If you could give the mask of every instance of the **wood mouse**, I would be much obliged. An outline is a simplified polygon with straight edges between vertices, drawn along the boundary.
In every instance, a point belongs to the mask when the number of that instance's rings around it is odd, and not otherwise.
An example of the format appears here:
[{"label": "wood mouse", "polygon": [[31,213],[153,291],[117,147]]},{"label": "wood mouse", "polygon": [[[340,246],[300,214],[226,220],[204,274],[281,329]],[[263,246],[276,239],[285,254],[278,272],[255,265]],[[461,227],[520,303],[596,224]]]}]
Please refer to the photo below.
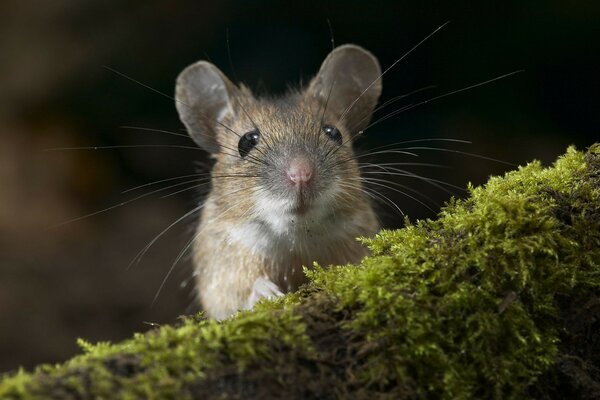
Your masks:
[{"label": "wood mouse", "polygon": [[215,65],[205,61],[194,63],[182,71],[176,80],[175,101],[180,118],[195,142],[216,159],[211,174],[211,190],[204,202],[192,246],[197,291],[200,303],[207,316],[223,320],[240,309],[251,308],[259,298],[277,296],[296,289],[306,281],[302,266],[354,263],[367,254],[367,250],[356,238],[373,236],[379,230],[379,223],[362,183],[357,161],[353,156],[352,141],[368,124],[381,92],[381,70],[378,61],[370,52],[356,45],[346,44],[332,50],[322,64],[318,73],[304,89],[291,91],[281,97],[255,97],[247,87],[234,85]]}]

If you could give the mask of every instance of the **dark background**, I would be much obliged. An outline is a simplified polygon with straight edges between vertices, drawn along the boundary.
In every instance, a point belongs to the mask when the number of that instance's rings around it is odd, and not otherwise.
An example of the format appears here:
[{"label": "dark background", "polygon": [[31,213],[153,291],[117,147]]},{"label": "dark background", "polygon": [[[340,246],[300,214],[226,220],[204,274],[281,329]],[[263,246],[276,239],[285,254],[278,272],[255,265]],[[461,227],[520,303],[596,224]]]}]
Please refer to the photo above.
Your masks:
[{"label": "dark background", "polygon": [[[384,76],[382,101],[432,84],[437,87],[390,106],[390,110],[522,68],[524,73],[416,108],[375,126],[356,146],[363,150],[398,141],[425,138],[469,139],[473,144],[430,142],[422,144],[474,153],[517,164],[536,159],[551,163],[571,143],[582,149],[599,139],[598,99],[600,56],[600,11],[594,2],[540,1],[477,2],[379,1],[276,2],[272,1],[66,1],[4,0],[0,6],[0,283],[0,372],[65,359],[76,351],[75,340],[78,336],[92,341],[120,340],[155,323],[172,323],[191,304],[189,261],[179,263],[154,305],[152,299],[175,258],[190,236],[193,222],[190,218],[160,238],[141,261],[128,268],[135,255],[159,232],[190,209],[200,197],[192,190],[161,198],[186,186],[164,191],[106,212],[56,227],[59,223],[126,201],[160,186],[120,193],[136,185],[195,172],[195,163],[207,160],[205,152],[167,147],[48,151],[56,147],[193,144],[184,138],[119,127],[134,126],[182,132],[173,101],[102,67],[106,65],[171,96],[175,77],[185,66],[201,58],[209,59],[229,75],[233,75],[227,53],[227,29],[236,77],[260,92],[278,93],[309,79],[331,48],[330,21],[336,44],[355,42],[374,52],[384,69],[442,23],[452,22]],[[469,182],[478,183],[512,168],[506,164],[454,153],[420,150],[419,162],[439,163],[448,168],[415,168],[411,171],[464,187]],[[413,219],[435,215],[422,205],[395,192],[385,192]],[[441,204],[450,194],[413,179],[401,181]],[[379,205],[385,226],[399,226],[400,220],[390,207]],[[396,154],[394,161],[416,161]],[[391,161],[383,156],[369,161]]]}]

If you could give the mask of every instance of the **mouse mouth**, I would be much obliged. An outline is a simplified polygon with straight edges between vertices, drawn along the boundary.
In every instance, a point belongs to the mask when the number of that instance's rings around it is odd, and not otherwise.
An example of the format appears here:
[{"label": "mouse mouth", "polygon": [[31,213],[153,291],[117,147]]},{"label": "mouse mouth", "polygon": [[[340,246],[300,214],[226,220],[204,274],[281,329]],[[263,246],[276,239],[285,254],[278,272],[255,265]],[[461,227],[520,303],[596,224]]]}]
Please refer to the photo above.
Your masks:
[{"label": "mouse mouth", "polygon": [[294,206],[292,206],[290,210],[291,212],[292,213],[298,215],[303,215],[307,213],[310,207],[304,202],[300,202]]},{"label": "mouse mouth", "polygon": [[298,191],[294,196],[291,207],[289,209],[290,212],[297,215],[303,215],[307,213],[311,207],[311,203],[309,198],[308,193],[302,190],[298,190]]}]

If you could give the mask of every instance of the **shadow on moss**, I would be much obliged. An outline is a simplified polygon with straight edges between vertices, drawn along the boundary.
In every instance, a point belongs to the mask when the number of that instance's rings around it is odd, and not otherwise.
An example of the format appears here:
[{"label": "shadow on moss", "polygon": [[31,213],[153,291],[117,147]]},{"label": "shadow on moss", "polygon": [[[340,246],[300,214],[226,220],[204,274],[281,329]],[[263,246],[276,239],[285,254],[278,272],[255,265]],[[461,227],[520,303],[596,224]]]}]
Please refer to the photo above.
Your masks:
[{"label": "shadow on moss", "polygon": [[600,398],[600,146],[594,145],[585,153],[571,149],[549,169],[534,162],[502,177],[492,177],[484,187],[471,188],[468,200],[452,200],[435,220],[420,221],[395,231],[383,231],[373,239],[365,240],[373,252],[358,265],[314,269],[307,271],[312,281],[301,290],[276,301],[260,303],[253,311],[243,312],[220,324],[197,316],[184,319],[178,327],[165,326],[121,343],[92,345],[79,341],[85,353],[58,366],[41,366],[31,373],[21,372],[4,378],[0,385],[0,397],[5,398],[333,398],[566,398]]}]

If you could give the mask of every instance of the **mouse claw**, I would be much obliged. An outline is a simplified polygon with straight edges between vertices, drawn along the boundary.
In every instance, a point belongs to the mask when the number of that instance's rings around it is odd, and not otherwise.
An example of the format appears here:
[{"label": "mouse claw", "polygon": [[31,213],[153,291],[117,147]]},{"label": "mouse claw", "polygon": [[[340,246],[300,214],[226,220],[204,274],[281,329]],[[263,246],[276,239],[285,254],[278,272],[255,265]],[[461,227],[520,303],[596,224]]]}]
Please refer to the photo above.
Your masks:
[{"label": "mouse claw", "polygon": [[273,282],[266,277],[260,277],[256,279],[253,285],[252,291],[247,301],[245,309],[251,309],[259,300],[263,298],[271,299],[285,295],[278,286]]}]

